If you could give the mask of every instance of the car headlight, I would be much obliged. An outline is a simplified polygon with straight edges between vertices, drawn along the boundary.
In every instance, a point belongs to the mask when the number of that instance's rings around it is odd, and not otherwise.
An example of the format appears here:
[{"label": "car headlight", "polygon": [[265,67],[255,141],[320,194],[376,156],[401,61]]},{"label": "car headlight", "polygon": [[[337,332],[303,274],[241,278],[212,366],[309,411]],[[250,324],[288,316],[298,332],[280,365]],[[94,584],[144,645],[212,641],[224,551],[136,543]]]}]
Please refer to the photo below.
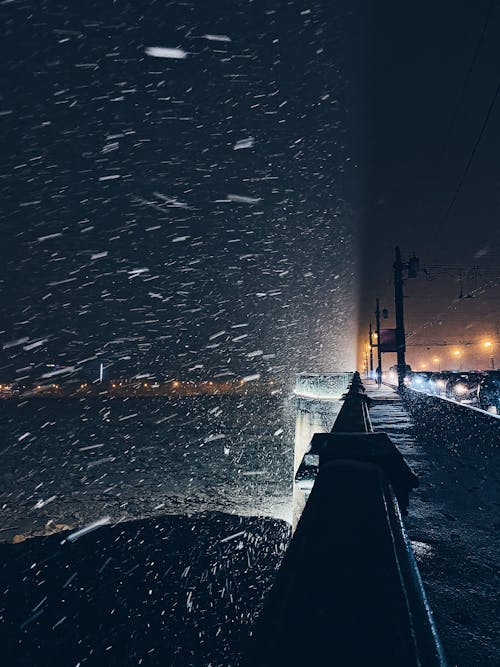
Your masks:
[{"label": "car headlight", "polygon": [[467,387],[463,384],[459,383],[453,389],[456,394],[461,395],[465,394],[467,391]]}]

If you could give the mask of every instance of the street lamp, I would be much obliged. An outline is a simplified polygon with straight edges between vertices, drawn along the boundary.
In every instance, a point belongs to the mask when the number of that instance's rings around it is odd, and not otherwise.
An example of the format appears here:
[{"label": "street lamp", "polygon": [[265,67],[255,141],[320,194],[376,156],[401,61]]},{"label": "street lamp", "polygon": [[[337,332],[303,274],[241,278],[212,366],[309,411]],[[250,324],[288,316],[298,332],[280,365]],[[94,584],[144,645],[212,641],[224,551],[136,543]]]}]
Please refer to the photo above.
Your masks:
[{"label": "street lamp", "polygon": [[459,370],[462,370],[462,366],[461,357],[462,354],[460,350],[457,349],[452,351],[452,354],[458,362],[460,359]]},{"label": "street lamp", "polygon": [[370,342],[369,342],[365,344],[365,352],[363,364],[363,369],[365,373],[365,377],[369,379],[369,353],[371,353],[371,346]]},{"label": "street lamp", "polygon": [[493,344],[491,341],[487,340],[488,341],[484,341],[483,345],[488,351],[491,355],[490,358],[491,364],[491,368],[493,371],[495,367],[494,363],[493,348]]},{"label": "street lamp", "polygon": [[441,361],[440,357],[437,357],[437,356],[433,358],[433,362],[436,364],[437,364],[438,371],[442,370],[441,369],[440,362]]}]

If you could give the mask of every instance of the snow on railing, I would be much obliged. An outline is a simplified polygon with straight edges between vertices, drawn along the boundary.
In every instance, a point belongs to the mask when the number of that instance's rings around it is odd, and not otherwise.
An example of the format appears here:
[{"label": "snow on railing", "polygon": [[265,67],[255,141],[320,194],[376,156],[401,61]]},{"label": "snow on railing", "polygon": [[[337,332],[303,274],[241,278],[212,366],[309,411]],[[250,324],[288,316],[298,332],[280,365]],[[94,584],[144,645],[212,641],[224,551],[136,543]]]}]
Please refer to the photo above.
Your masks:
[{"label": "snow on railing", "polygon": [[320,400],[338,400],[347,390],[353,376],[353,372],[340,372],[336,373],[298,373],[296,376],[296,385],[294,390],[294,394],[301,397]]}]

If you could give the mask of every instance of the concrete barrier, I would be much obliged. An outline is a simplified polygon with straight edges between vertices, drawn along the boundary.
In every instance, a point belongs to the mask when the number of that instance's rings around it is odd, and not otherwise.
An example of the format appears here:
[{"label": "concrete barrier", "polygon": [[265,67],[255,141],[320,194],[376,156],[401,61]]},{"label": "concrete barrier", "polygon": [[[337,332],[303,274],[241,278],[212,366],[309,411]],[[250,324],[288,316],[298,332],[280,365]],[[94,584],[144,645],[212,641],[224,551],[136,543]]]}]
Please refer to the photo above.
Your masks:
[{"label": "concrete barrier", "polygon": [[404,388],[401,393],[404,403],[414,420],[415,427],[429,437],[443,441],[446,445],[459,448],[478,449],[500,446],[500,418],[475,407],[453,401],[444,397],[436,396],[408,388]]}]

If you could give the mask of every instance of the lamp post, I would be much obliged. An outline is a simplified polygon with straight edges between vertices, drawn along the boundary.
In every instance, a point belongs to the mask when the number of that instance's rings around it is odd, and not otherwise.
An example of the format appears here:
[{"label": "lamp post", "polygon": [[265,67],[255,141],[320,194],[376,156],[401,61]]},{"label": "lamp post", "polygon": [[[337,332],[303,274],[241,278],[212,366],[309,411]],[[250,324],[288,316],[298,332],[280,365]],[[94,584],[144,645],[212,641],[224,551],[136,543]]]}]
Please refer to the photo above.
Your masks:
[{"label": "lamp post", "polygon": [[460,350],[454,350],[452,353],[452,354],[458,362],[459,360],[459,369],[461,372],[462,368],[462,363],[461,354],[462,354]]},{"label": "lamp post", "polygon": [[406,349],[406,339],[404,319],[404,299],[403,288],[406,277],[410,278],[417,277],[419,270],[419,260],[414,254],[407,262],[403,262],[400,249],[395,247],[395,260],[393,264],[395,316],[395,329],[386,330],[390,337],[385,339],[384,346],[382,342],[380,324],[380,316],[387,320],[388,311],[385,307],[381,312],[379,300],[377,297],[375,314],[376,318],[377,358],[377,383],[380,388],[382,375],[382,352],[397,352],[397,360],[398,389],[403,389],[407,367],[405,355]]},{"label": "lamp post", "polygon": [[487,349],[491,356],[490,355],[491,366],[491,370],[494,370],[495,367],[494,362],[493,347],[493,343],[488,340],[483,343],[483,346]]},{"label": "lamp post", "polygon": [[395,247],[395,260],[393,264],[394,276],[394,290],[396,333],[397,367],[398,381],[398,387],[401,389],[404,385],[404,380],[406,373],[406,361],[405,357],[406,347],[406,338],[404,320],[404,300],[403,287],[405,282],[403,273],[406,272],[408,278],[412,278],[417,276],[419,271],[419,259],[414,255],[407,262],[403,262],[401,254],[400,247]]},{"label": "lamp post", "polygon": [[381,313],[380,308],[379,297],[376,300],[376,308],[375,312],[376,320],[376,329],[377,351],[377,368],[376,372],[377,378],[377,384],[380,388],[381,384],[382,372],[382,361],[380,341],[380,317]]},{"label": "lamp post", "polygon": [[402,261],[400,249],[396,246],[395,253],[395,261],[393,265],[394,273],[395,308],[396,328],[397,363],[398,385],[400,389],[404,384],[404,379],[406,372],[406,367],[405,352],[406,348],[405,341],[404,315],[403,298],[403,271],[404,265]]},{"label": "lamp post", "polygon": [[370,321],[369,330],[369,335],[370,357],[370,378],[373,378],[373,333],[372,324]]}]

